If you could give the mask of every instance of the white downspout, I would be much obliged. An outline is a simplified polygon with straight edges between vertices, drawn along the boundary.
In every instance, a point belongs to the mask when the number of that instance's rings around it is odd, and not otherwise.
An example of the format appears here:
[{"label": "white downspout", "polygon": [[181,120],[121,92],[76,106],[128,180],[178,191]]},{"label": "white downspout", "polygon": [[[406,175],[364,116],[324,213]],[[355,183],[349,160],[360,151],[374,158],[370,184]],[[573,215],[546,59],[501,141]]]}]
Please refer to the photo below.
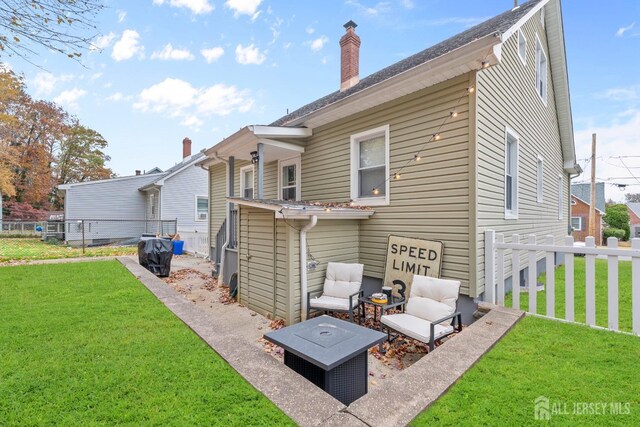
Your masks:
[{"label": "white downspout", "polygon": [[301,293],[301,320],[305,322],[307,311],[307,266],[306,268],[307,260],[307,232],[317,225],[317,216],[313,215],[310,220],[300,231],[300,271]]},{"label": "white downspout", "polygon": [[[227,200],[226,204],[226,209],[225,216],[226,220],[225,235],[225,241],[221,249],[221,253],[220,268],[218,274],[218,279],[220,283],[224,283],[224,272],[225,256],[227,247],[229,242],[230,234],[230,214],[229,203]],[[213,153],[211,157],[215,160],[219,160],[227,166],[226,171],[226,179],[228,179],[228,173],[229,161],[217,156],[217,153]]]}]

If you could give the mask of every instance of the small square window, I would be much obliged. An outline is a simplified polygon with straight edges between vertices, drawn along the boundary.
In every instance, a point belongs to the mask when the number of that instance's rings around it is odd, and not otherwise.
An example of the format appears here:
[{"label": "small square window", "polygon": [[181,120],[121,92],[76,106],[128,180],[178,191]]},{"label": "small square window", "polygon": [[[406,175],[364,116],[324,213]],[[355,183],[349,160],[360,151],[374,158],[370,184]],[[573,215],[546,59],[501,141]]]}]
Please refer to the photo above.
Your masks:
[{"label": "small square window", "polygon": [[573,231],[582,231],[582,217],[572,217],[571,220],[571,224]]},{"label": "small square window", "polygon": [[520,59],[523,64],[526,64],[526,57],[527,41],[522,30],[518,30],[518,55]]},{"label": "small square window", "polygon": [[196,196],[196,221],[206,221],[208,218],[208,212],[209,208],[208,203],[208,196]]}]

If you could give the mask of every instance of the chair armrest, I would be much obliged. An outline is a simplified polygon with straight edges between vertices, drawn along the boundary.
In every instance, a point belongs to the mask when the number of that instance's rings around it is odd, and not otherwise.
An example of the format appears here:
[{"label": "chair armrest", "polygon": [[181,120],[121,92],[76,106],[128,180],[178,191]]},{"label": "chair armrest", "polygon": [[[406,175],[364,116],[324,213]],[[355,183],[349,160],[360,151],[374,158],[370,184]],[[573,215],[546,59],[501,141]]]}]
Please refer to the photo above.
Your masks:
[{"label": "chair armrest", "polygon": [[323,290],[319,290],[315,291],[308,291],[307,294],[307,302],[308,304],[310,300],[312,295],[318,294],[322,294]]},{"label": "chair armrest", "polygon": [[348,296],[349,302],[349,311],[351,312],[353,308],[353,298],[356,297],[361,298],[363,295],[363,291],[361,288],[359,291]]},{"label": "chair armrest", "polygon": [[[457,332],[461,332],[462,328],[461,317],[461,312],[456,312],[454,313],[432,322],[431,321],[430,328],[430,332],[429,351],[433,350],[435,346],[435,325],[439,324],[447,320],[452,319],[454,320],[453,325],[454,323],[454,330],[458,329]],[[456,329],[455,322],[456,319],[458,324]]]}]

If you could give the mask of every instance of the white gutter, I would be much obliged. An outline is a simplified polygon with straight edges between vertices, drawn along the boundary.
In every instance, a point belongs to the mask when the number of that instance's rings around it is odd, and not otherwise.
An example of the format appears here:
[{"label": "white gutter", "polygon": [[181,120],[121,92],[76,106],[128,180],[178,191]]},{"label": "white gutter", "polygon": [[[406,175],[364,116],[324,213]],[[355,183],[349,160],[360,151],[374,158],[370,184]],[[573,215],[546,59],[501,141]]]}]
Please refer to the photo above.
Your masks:
[{"label": "white gutter", "polygon": [[301,299],[301,320],[305,322],[307,311],[307,265],[307,232],[317,225],[317,216],[313,215],[310,220],[300,231],[300,265]]},{"label": "white gutter", "polygon": [[[226,250],[228,246],[230,235],[230,204],[227,200],[226,205],[226,210],[225,215],[226,219],[225,226],[225,241],[221,249],[221,253],[220,266],[218,274],[218,279],[222,284],[224,281],[224,267]],[[213,160],[218,160],[222,162],[226,165],[228,170],[229,162],[230,161],[217,156],[217,152],[213,152],[211,156]],[[228,179],[228,171],[227,171],[225,179]]]}]

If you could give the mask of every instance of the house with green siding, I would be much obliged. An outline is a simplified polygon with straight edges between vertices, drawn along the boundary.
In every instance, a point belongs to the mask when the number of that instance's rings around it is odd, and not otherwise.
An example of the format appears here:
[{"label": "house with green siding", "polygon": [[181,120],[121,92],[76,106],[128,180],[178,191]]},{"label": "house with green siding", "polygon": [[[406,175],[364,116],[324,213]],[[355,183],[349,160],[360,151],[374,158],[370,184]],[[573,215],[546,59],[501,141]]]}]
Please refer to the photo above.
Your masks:
[{"label": "house with green siding", "polygon": [[327,261],[364,263],[365,288],[379,287],[383,281],[388,235],[443,241],[441,277],[462,281],[459,304],[468,319],[484,293],[484,230],[491,229],[507,234],[554,235],[559,244],[569,232],[570,179],[581,172],[576,162],[560,0],[532,0],[361,79],[358,74],[360,39],[351,20],[341,40],[341,88],[266,125],[249,125],[205,151],[206,159],[199,163],[210,172],[210,240],[221,280],[228,283],[236,273],[240,302],[261,313],[294,323],[304,318],[305,292],[322,289]]}]

